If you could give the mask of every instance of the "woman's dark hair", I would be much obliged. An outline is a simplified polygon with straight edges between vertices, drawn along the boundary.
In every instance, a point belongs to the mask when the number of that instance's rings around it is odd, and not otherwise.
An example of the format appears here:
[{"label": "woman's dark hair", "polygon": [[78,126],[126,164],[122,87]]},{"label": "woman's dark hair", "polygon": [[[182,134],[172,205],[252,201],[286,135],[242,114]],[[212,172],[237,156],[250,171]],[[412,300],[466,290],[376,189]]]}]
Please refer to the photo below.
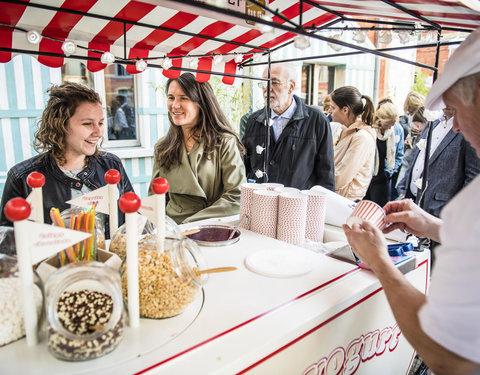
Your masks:
[{"label": "woman's dark hair", "polygon": [[376,109],[377,112],[379,108],[384,104],[389,103],[393,104],[393,103],[392,99],[388,98],[385,98],[379,101]]},{"label": "woman's dark hair", "polygon": [[[41,152],[49,151],[60,166],[66,164],[65,153],[65,141],[67,133],[68,122],[73,115],[80,104],[85,102],[102,104],[98,93],[82,85],[69,82],[58,86],[54,85],[47,91],[50,97],[39,122],[38,127],[33,144],[36,151]],[[96,149],[94,156],[98,155],[98,148]]]},{"label": "woman's dark hair", "polygon": [[[191,130],[192,135],[198,137],[202,137],[204,142],[204,152],[209,155],[220,145],[222,138],[226,135],[235,137],[238,149],[243,157],[244,152],[244,148],[237,135],[231,127],[218,102],[212,88],[208,82],[198,82],[192,73],[184,73],[177,78],[168,80],[166,86],[166,93],[173,80],[178,83],[187,97],[191,99],[199,108],[199,121]],[[180,163],[181,150],[183,146],[183,136],[181,127],[174,124],[169,112],[168,117],[170,122],[170,126],[166,136],[159,142],[155,145],[155,154],[160,166],[164,167],[168,170],[172,167]]]},{"label": "woman's dark hair", "polygon": [[424,115],[424,107],[422,106],[415,112],[412,118],[412,122],[417,122],[424,123],[424,125],[427,121],[426,117]]},{"label": "woman's dark hair", "polygon": [[[351,113],[356,117],[361,115],[362,122],[366,124],[371,126],[373,123],[375,111],[374,105],[372,99],[368,96],[361,94],[358,89],[352,86],[346,86],[338,88],[331,93],[331,99],[339,108],[348,107]],[[362,99],[365,100],[365,105],[362,100]]]}]

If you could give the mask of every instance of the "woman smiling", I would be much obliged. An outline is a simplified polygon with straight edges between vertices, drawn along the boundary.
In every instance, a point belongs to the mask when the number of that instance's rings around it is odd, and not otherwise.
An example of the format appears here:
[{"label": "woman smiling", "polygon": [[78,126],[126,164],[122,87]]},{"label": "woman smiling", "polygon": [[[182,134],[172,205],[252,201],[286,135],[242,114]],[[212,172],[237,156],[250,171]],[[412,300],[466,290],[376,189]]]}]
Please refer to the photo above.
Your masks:
[{"label": "woman smiling", "polygon": [[[71,206],[66,201],[105,185],[104,174],[108,169],[117,169],[121,175],[121,181],[117,184],[120,195],[133,189],[119,157],[109,153],[100,152],[98,148],[104,134],[104,113],[99,95],[94,91],[80,84],[67,82],[59,86],[53,86],[49,91],[50,97],[39,124],[39,128],[35,135],[34,148],[41,153],[16,165],[9,170],[3,193],[1,207],[1,225],[12,225],[5,216],[3,210],[4,205],[12,198],[21,197],[25,198],[30,194],[31,190],[26,181],[29,174],[34,171],[42,173],[46,179],[43,191],[44,223],[51,223],[49,208],[56,207],[61,211]],[[123,224],[123,215],[119,212],[120,224]]]},{"label": "woman smiling", "polygon": [[177,78],[168,80],[166,87],[168,116],[170,123],[169,132],[155,145],[152,179],[163,177],[169,181],[170,188],[168,192],[166,214],[178,223],[185,223],[215,217],[238,214],[240,204],[240,186],[245,180],[245,170],[242,158],[244,147],[229,124],[208,82],[199,83],[191,73],[185,73]]}]

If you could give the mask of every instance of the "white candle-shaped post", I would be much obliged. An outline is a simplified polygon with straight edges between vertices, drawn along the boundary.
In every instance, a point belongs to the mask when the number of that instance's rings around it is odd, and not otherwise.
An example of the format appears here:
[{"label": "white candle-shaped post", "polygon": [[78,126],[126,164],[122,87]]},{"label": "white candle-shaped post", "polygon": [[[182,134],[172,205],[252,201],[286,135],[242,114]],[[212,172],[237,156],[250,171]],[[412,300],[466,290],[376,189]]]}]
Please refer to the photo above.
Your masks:
[{"label": "white candle-shaped post", "polygon": [[118,228],[118,219],[117,196],[117,185],[120,181],[121,177],[120,172],[114,169],[110,169],[105,173],[104,177],[106,182],[108,186],[109,217],[110,235],[111,239]]},{"label": "white candle-shaped post", "polygon": [[157,229],[156,247],[157,251],[164,251],[165,225],[165,195],[169,188],[169,182],[164,178],[157,178],[153,180],[151,185],[152,189],[156,195],[155,204],[155,216],[156,220],[155,225]]},{"label": "white candle-shaped post", "polygon": [[35,214],[34,220],[39,223],[44,223],[43,202],[43,197],[42,188],[45,183],[45,179],[44,175],[39,172],[33,172],[28,175],[27,179],[27,183],[32,189],[33,197],[33,201],[32,203],[34,211],[34,216]]},{"label": "white candle-shaped post", "polygon": [[38,343],[37,330],[37,315],[34,296],[34,282],[32,265],[30,249],[28,243],[28,230],[24,229],[31,212],[31,208],[28,202],[22,198],[14,198],[7,202],[4,209],[6,217],[14,223],[14,232],[21,287],[21,295],[23,310],[23,316],[27,342],[28,346],[32,346]]},{"label": "white candle-shaped post", "polygon": [[140,207],[141,201],[139,197],[133,192],[127,192],[119,199],[119,208],[125,213],[126,229],[126,251],[127,273],[127,285],[128,307],[129,318],[130,326],[134,328],[139,327],[139,302],[138,261],[138,234],[136,222],[136,213]]}]

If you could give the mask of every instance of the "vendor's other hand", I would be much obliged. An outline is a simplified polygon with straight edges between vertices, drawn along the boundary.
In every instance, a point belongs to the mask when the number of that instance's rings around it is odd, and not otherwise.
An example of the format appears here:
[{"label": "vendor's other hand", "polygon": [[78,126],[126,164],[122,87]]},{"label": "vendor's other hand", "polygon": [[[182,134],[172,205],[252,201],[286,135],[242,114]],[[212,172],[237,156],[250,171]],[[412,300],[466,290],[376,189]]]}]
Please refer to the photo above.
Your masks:
[{"label": "vendor's other hand", "polygon": [[383,232],[388,233],[396,229],[403,229],[410,233],[420,237],[427,237],[439,242],[438,232],[441,222],[441,220],[423,210],[410,199],[405,199],[398,201],[393,201],[389,202],[383,207],[386,214],[385,221],[387,225]]},{"label": "vendor's other hand", "polygon": [[348,225],[344,224],[343,227],[345,233],[348,241],[354,252],[357,256],[359,258],[372,269],[374,270],[376,264],[382,261],[389,261],[388,256],[387,245],[383,234],[378,228],[366,221],[362,221],[362,224],[353,224],[351,229]]}]

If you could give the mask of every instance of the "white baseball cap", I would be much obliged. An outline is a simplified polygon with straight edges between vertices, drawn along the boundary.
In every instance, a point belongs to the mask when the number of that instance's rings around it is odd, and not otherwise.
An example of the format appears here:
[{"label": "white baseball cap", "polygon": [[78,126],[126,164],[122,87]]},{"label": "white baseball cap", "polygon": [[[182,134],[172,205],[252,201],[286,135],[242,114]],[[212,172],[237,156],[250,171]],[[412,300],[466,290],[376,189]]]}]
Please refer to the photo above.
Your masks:
[{"label": "white baseball cap", "polygon": [[445,91],[446,91],[461,78],[480,72],[480,27],[468,36],[453,53],[448,60],[439,76],[428,93],[425,102],[425,108],[432,110],[437,110],[445,107],[442,97]]}]

